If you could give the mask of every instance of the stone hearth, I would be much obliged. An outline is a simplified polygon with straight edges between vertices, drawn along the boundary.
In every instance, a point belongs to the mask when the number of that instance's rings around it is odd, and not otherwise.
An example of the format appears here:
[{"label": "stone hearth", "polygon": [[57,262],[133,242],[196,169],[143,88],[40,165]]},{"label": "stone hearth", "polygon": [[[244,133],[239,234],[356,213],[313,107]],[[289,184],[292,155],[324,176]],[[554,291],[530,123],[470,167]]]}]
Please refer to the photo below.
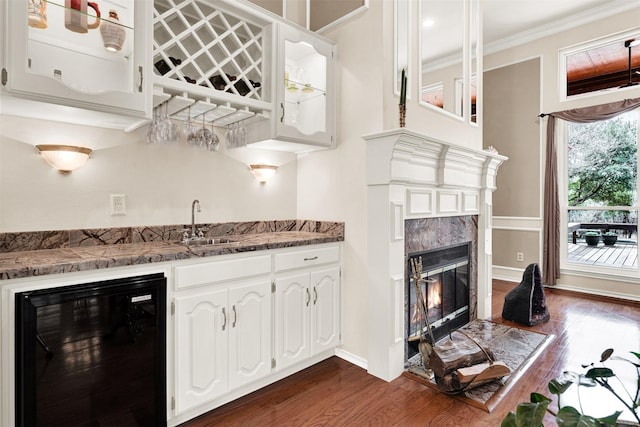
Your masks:
[{"label": "stone hearth", "polygon": [[[495,188],[495,177],[499,166],[508,158],[489,151],[475,150],[438,140],[404,129],[398,129],[363,137],[367,145],[367,166],[368,204],[367,209],[369,282],[368,351],[367,369],[370,373],[389,382],[404,372],[405,354],[405,246],[414,240],[406,232],[406,221],[427,218],[474,216],[477,222],[476,269],[477,303],[474,309],[479,319],[491,316],[491,237],[492,193]],[[427,230],[418,240],[439,239]]]}]

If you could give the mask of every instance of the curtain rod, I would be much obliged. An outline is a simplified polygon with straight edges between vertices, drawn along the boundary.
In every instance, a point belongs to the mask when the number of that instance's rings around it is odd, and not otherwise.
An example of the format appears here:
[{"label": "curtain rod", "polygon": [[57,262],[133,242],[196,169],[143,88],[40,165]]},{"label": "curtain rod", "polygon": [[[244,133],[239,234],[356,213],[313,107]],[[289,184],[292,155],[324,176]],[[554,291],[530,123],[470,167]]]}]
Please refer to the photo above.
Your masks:
[{"label": "curtain rod", "polygon": [[537,116],[541,118],[542,118],[549,115],[550,114],[545,113],[541,113]]}]

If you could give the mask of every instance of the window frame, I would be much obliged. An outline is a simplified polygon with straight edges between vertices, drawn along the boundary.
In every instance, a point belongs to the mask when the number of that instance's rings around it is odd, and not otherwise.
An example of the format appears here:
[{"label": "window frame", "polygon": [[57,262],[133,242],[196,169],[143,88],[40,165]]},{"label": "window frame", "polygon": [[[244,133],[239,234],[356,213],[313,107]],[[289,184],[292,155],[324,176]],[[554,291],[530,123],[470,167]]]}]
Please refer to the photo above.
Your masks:
[{"label": "window frame", "polygon": [[559,75],[558,86],[559,100],[561,103],[600,96],[611,93],[613,91],[627,91],[633,88],[612,88],[574,95],[567,95],[567,57],[577,53],[593,49],[602,46],[618,42],[622,44],[626,40],[630,38],[637,37],[640,32],[640,26],[635,28],[586,42],[559,49],[558,60]]},{"label": "window frame", "polygon": [[[576,206],[569,206],[568,199],[568,130],[570,123],[563,120],[556,121],[557,129],[557,144],[556,148],[558,171],[558,194],[560,210],[560,269],[567,272],[580,273],[587,272],[595,276],[605,276],[640,277],[640,238],[640,220],[638,224],[639,228],[636,233],[637,267],[633,268],[623,268],[611,266],[593,265],[568,262],[568,210],[576,210]],[[636,136],[636,162],[638,173],[636,181],[636,200],[634,206],[611,206],[594,209],[585,206],[585,210],[610,210],[615,209],[636,211],[640,218],[640,108],[633,110],[637,115]]]}]

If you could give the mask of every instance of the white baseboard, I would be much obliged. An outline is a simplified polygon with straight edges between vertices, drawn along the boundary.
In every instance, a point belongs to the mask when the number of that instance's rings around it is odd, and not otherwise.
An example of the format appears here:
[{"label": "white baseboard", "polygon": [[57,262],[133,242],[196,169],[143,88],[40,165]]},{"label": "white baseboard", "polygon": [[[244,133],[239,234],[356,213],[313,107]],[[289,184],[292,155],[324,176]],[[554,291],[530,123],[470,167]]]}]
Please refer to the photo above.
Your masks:
[{"label": "white baseboard", "polygon": [[[577,293],[600,296],[608,297],[625,300],[640,301],[640,296],[638,295],[612,291],[604,289],[599,289],[585,288],[577,286],[558,283],[550,288],[555,289],[564,290]],[[492,279],[518,283],[522,280],[522,270],[516,268],[493,265],[492,268]]]},{"label": "white baseboard", "polygon": [[559,284],[556,285],[551,288],[554,289],[564,290],[572,292],[585,294],[590,295],[601,296],[619,299],[626,300],[636,301],[640,301],[640,297],[636,295],[629,294],[616,292],[612,292],[604,290],[599,290],[587,289],[575,286]]},{"label": "white baseboard", "polygon": [[499,280],[513,282],[519,282],[522,280],[522,276],[524,269],[520,269],[511,267],[499,266],[494,265],[492,268],[492,278]]},{"label": "white baseboard", "polygon": [[365,370],[369,369],[368,368],[368,364],[367,360],[360,357],[344,350],[345,349],[337,348],[335,350],[335,355]]}]

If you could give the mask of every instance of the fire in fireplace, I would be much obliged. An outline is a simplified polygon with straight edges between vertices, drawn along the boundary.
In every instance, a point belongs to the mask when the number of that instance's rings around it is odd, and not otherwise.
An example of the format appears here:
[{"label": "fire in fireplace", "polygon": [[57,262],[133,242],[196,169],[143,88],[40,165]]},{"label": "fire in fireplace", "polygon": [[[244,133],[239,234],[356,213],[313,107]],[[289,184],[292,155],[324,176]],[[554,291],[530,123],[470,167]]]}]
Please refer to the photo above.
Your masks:
[{"label": "fire in fireplace", "polygon": [[[411,271],[410,265],[412,259],[422,258],[423,269],[421,285],[429,322],[435,341],[439,340],[450,332],[470,322],[469,297],[469,288],[470,266],[469,258],[470,250],[470,242],[462,244],[408,255],[407,272]],[[407,274],[407,322],[406,326],[408,347],[407,354],[409,359],[418,352],[418,345],[421,333],[428,335],[417,303],[416,286],[410,274]]]}]

